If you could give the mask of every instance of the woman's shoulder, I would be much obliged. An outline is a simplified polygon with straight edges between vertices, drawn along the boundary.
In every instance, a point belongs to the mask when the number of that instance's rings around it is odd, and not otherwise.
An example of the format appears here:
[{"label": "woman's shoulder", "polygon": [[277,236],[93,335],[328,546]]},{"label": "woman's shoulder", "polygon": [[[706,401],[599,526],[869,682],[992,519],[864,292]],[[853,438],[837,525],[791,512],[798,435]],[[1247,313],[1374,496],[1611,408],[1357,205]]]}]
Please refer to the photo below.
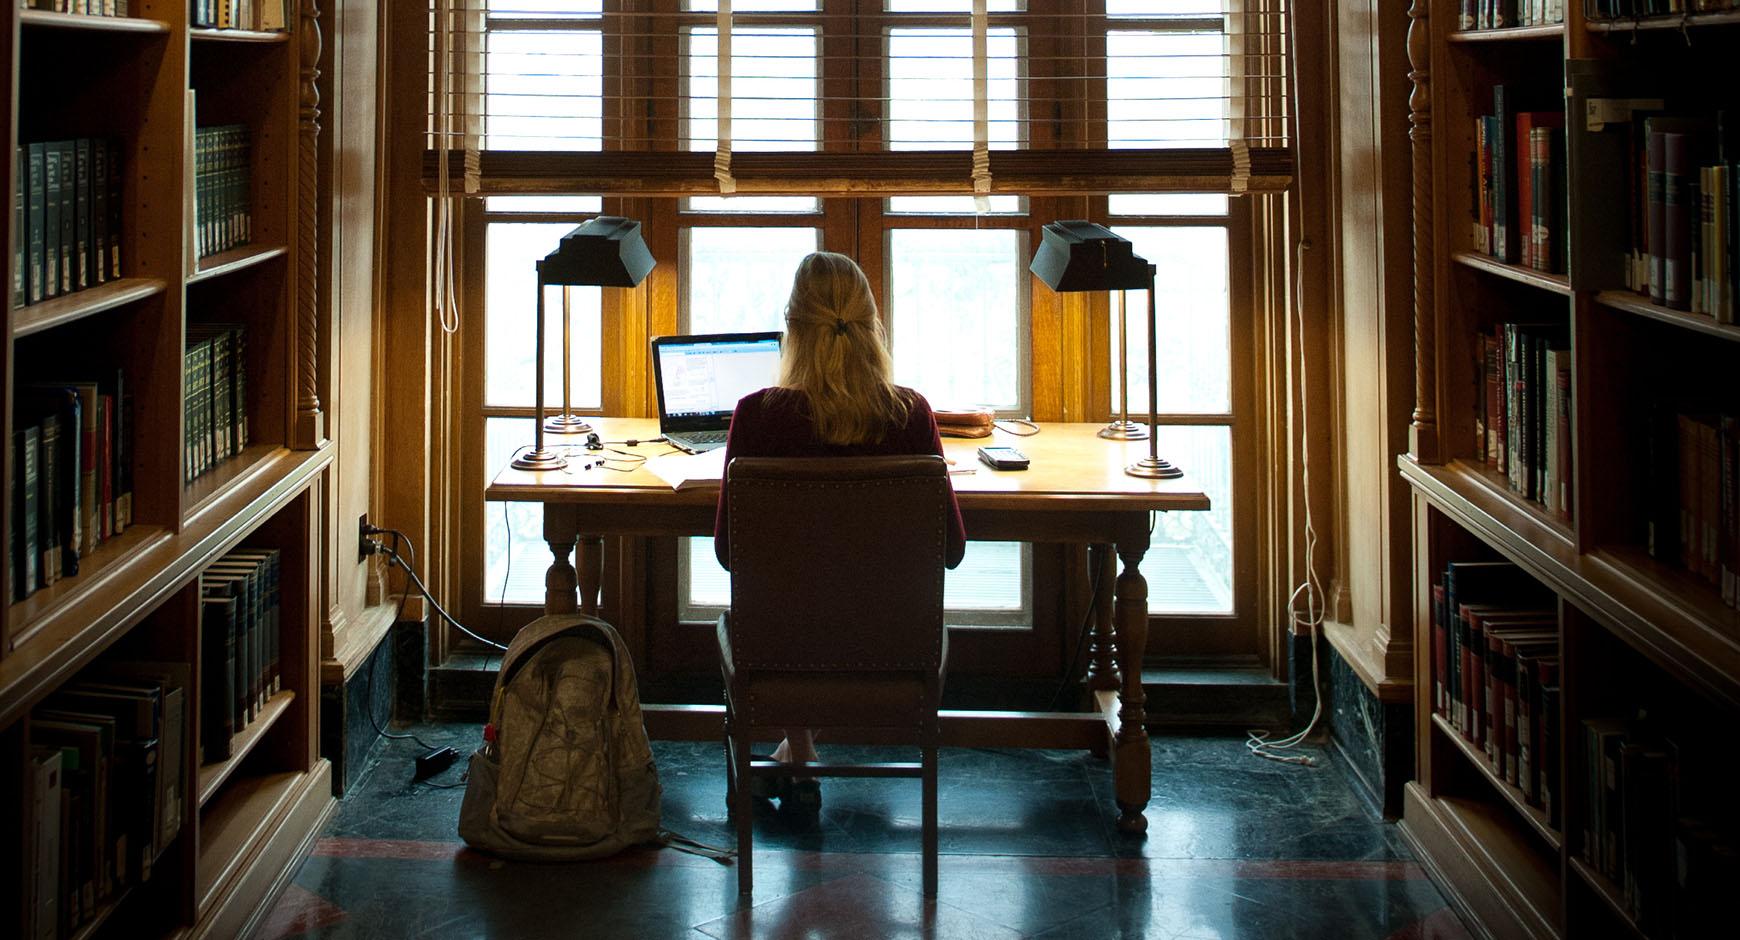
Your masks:
[{"label": "woman's shoulder", "polygon": [[914,414],[930,414],[933,410],[924,396],[916,390],[908,387],[896,385],[894,387],[896,392],[906,403],[910,412]]}]

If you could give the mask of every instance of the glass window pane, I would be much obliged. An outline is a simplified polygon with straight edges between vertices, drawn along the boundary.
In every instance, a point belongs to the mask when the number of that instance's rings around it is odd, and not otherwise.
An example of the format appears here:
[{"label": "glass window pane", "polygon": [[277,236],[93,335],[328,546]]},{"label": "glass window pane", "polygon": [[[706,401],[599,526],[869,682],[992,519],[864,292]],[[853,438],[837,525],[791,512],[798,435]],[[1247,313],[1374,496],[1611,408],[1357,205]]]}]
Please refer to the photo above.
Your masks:
[{"label": "glass window pane", "polygon": [[682,209],[687,212],[734,213],[815,213],[821,211],[819,198],[802,196],[700,196],[683,199]]},{"label": "glass window pane", "polygon": [[[491,223],[486,230],[485,403],[498,406],[533,406],[535,398],[536,261],[555,249],[561,236],[574,229],[573,223]],[[571,404],[576,408],[597,408],[602,406],[601,351],[602,343],[600,289],[595,287],[568,287],[571,328]],[[545,335],[546,403],[554,411],[561,407],[562,288],[547,286]]]},{"label": "glass window pane", "polygon": [[602,212],[602,198],[598,196],[582,195],[544,195],[540,196],[485,196],[485,208],[487,212],[505,212],[528,213],[537,212],[587,214]]},{"label": "glass window pane", "polygon": [[[974,0],[886,0],[886,8],[888,12],[939,13],[958,13],[971,14]],[[988,13],[1017,12],[1024,10],[1026,6],[1025,0],[990,0],[987,4]]]},{"label": "glass window pane", "polygon": [[1164,193],[1160,194],[1114,194],[1110,196],[1108,210],[1111,215],[1142,216],[1225,216],[1228,211],[1228,198],[1225,194],[1203,193]]},{"label": "glass window pane", "polygon": [[1112,147],[1225,147],[1229,133],[1226,37],[1220,32],[1201,32],[1116,30],[1107,33],[1107,108],[1108,144]]},{"label": "glass window pane", "polygon": [[490,15],[515,17],[534,16],[540,19],[563,17],[596,17],[601,15],[604,0],[487,0],[487,10]]},{"label": "glass window pane", "polygon": [[[545,596],[544,580],[551,556],[542,536],[542,504],[533,502],[502,502],[486,501],[483,509],[484,559],[482,594],[485,604],[509,603],[542,605]],[[533,439],[533,420],[518,418],[485,418],[485,479],[491,479],[506,466],[520,448],[530,446]]]},{"label": "glass window pane", "polygon": [[1150,612],[1158,614],[1232,613],[1233,513],[1231,490],[1230,428],[1221,426],[1161,426],[1157,445],[1161,457],[1180,467],[1210,498],[1212,508],[1205,512],[1159,512],[1149,549],[1139,567],[1148,583]]},{"label": "glass window pane", "polygon": [[[732,30],[732,149],[738,151],[805,151],[817,149],[817,38],[814,29],[758,26],[741,26]],[[688,32],[687,110],[686,131],[689,150],[713,150],[716,146],[719,42],[716,27],[695,28]]]},{"label": "glass window pane", "polygon": [[[1158,364],[1160,379],[1158,402],[1161,413],[1227,413],[1230,409],[1230,311],[1227,230],[1219,227],[1118,227],[1115,232],[1131,240],[1135,254],[1157,264],[1156,317],[1159,323]],[[1132,414],[1147,412],[1147,291],[1128,291],[1129,403]],[[1119,357],[1118,336],[1118,295],[1110,298],[1112,322],[1112,408],[1119,407],[1117,383]]]},{"label": "glass window pane", "polygon": [[487,33],[485,148],[504,150],[602,150],[602,32],[595,30],[528,31],[494,31]]},{"label": "glass window pane", "polygon": [[[732,0],[732,13],[773,12],[805,12],[819,10],[819,0]],[[718,12],[718,0],[686,0],[686,9],[696,12]]]},{"label": "glass window pane", "polygon": [[[1027,576],[1030,568],[1024,545],[1012,542],[969,542],[961,565],[945,573],[945,606],[950,624],[1030,625]],[[690,620],[706,618],[730,605],[730,574],[717,563],[712,537],[694,537],[682,540],[684,555],[679,568],[688,577],[680,617]]]},{"label": "glass window pane", "polygon": [[1025,405],[1026,371],[1022,293],[1026,280],[1022,233],[1010,230],[895,230],[889,232],[890,318],[896,381],[917,389],[939,408],[989,405],[1004,412],[1021,411]]},{"label": "glass window pane", "polygon": [[1222,16],[1224,0],[1106,0],[1106,13],[1111,16],[1138,17],[1217,17]]},{"label": "glass window pane", "polygon": [[[898,196],[888,198],[887,212],[891,214],[931,214],[970,215],[979,214],[976,196]],[[1006,215],[1024,214],[1026,210],[1023,197],[1010,195],[989,196],[989,214]]]},{"label": "glass window pane", "polygon": [[[889,31],[888,126],[888,149],[968,149],[974,143],[972,34],[970,29],[942,28],[896,28]],[[989,30],[987,52],[988,142],[991,149],[1013,149],[1021,141],[1019,59],[1021,52],[1016,30],[995,27]]]},{"label": "glass window pane", "polygon": [[788,227],[770,228],[696,227],[687,229],[684,290],[684,330],[689,333],[712,333],[784,329],[784,311],[799,260],[819,249],[819,229]]}]

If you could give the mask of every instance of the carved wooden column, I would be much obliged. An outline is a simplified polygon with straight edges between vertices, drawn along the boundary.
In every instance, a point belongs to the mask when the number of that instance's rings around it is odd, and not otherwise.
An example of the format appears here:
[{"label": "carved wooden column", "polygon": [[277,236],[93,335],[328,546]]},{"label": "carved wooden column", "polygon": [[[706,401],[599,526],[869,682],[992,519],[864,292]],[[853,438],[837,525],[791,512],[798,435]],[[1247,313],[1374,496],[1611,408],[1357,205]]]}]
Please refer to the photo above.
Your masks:
[{"label": "carved wooden column", "polygon": [[1435,261],[1434,217],[1432,200],[1433,170],[1429,72],[1430,52],[1429,0],[1411,0],[1406,46],[1410,67],[1409,78],[1413,85],[1409,100],[1409,111],[1412,175],[1415,374],[1416,404],[1411,418],[1410,449],[1416,459],[1428,463],[1440,462],[1438,420],[1436,414],[1437,378],[1436,374]]},{"label": "carved wooden column", "polygon": [[317,0],[303,0],[298,11],[299,53],[299,103],[297,173],[295,305],[295,407],[292,430],[294,447],[310,449],[323,445],[325,437],[322,407],[318,391],[318,368],[317,201],[319,197],[316,147],[319,133],[320,97],[316,84],[323,41],[319,30]]}]

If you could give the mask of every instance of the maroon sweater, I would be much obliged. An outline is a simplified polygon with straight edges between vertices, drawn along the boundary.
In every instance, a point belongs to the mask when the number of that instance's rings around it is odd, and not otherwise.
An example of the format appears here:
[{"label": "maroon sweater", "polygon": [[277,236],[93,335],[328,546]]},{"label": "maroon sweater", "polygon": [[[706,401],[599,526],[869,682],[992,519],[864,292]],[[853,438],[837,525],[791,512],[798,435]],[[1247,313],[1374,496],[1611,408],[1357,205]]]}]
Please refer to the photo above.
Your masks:
[{"label": "maroon sweater", "polygon": [[[743,397],[736,407],[730,427],[724,460],[727,466],[734,457],[837,457],[919,454],[944,455],[935,417],[927,401],[919,394],[905,389],[913,402],[905,426],[892,430],[879,442],[850,445],[831,445],[816,438],[808,410],[807,396],[797,391],[770,395],[767,388]],[[952,569],[960,563],[965,551],[964,525],[951,488],[946,565]],[[729,569],[727,486],[722,479],[716,515],[715,550],[719,563]]]}]

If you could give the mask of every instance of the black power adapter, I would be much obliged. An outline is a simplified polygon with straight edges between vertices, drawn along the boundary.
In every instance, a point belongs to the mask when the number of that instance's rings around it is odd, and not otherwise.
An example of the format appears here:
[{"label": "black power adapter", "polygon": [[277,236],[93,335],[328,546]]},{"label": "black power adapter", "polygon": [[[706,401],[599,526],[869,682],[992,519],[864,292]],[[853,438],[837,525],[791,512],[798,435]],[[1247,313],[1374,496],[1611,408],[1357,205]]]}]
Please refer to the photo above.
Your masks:
[{"label": "black power adapter", "polygon": [[416,758],[414,780],[424,780],[442,772],[454,763],[458,756],[457,751],[451,747],[444,746],[432,749]]}]

